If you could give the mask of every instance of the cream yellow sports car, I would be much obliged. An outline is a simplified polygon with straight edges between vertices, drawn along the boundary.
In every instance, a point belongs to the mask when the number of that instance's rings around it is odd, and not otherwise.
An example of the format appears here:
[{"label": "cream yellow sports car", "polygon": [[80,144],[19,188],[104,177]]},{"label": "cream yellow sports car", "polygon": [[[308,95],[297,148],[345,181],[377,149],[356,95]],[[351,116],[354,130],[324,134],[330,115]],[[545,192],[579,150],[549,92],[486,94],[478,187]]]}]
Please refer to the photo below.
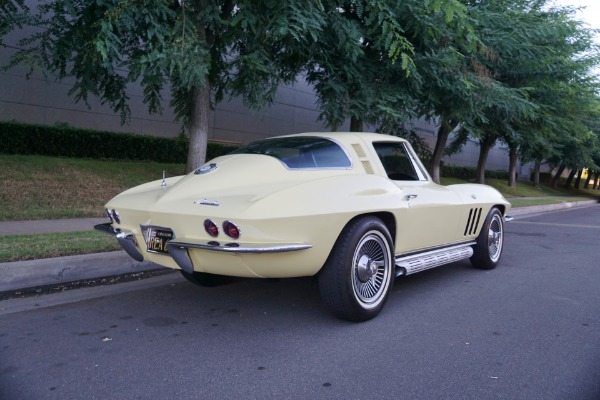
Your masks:
[{"label": "cream yellow sports car", "polygon": [[317,276],[323,301],[335,316],[345,320],[364,321],[375,317],[383,308],[396,277],[410,274],[468,258],[476,268],[491,269],[499,263],[503,246],[503,223],[511,206],[499,192],[485,185],[469,184],[442,186],[433,182],[408,142],[399,137],[370,133],[306,133],[271,138],[251,143],[227,155],[213,159],[188,175],[163,179],[137,186],[118,195],[106,204],[106,212],[112,222],[95,226],[100,230],[114,235],[127,253],[136,260],[149,261],[180,271],[187,280],[200,285],[212,286],[232,277],[277,278]]}]

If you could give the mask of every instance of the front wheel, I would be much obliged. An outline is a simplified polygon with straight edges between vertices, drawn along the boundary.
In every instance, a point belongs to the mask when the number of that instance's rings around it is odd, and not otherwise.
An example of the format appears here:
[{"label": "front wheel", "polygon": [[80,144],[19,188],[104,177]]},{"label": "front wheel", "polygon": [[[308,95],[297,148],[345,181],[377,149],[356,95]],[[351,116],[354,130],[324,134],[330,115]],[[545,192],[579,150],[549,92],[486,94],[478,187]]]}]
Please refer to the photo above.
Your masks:
[{"label": "front wheel", "polygon": [[391,236],[386,226],[380,219],[373,217],[362,217],[350,222],[344,229],[335,244],[328,259],[319,276],[319,287],[323,301],[333,314],[340,319],[357,322],[365,321],[377,316],[384,306],[394,281],[394,264]]},{"label": "front wheel", "polygon": [[489,212],[479,235],[476,240],[476,245],[473,247],[474,253],[470,260],[473,266],[482,269],[492,269],[496,267],[499,262],[502,252],[504,235],[503,226],[503,218],[502,214],[498,208],[492,208]]}]

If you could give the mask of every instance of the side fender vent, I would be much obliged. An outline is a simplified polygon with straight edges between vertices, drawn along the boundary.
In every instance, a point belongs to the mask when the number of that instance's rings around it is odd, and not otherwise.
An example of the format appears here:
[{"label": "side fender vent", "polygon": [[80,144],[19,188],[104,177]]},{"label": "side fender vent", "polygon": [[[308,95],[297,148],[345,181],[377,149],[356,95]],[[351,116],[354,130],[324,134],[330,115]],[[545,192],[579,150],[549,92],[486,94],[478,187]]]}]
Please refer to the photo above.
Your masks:
[{"label": "side fender vent", "polygon": [[472,235],[476,233],[479,226],[479,223],[481,218],[482,208],[470,208],[468,219],[465,227],[464,236],[468,236]]}]

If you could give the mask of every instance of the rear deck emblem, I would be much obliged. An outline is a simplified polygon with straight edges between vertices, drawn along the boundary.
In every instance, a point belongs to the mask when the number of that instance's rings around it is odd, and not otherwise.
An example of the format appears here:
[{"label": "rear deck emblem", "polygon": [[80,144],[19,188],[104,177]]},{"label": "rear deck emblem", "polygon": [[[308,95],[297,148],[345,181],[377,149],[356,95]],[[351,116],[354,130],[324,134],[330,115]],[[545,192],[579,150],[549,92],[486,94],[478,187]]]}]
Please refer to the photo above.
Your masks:
[{"label": "rear deck emblem", "polygon": [[215,170],[216,168],[217,170],[217,164],[215,163],[211,163],[211,164],[203,166],[197,169],[194,173],[197,174],[204,174]]},{"label": "rear deck emblem", "polygon": [[214,200],[203,199],[199,199],[194,201],[194,204],[208,205],[213,206],[218,206],[220,205],[218,201]]}]

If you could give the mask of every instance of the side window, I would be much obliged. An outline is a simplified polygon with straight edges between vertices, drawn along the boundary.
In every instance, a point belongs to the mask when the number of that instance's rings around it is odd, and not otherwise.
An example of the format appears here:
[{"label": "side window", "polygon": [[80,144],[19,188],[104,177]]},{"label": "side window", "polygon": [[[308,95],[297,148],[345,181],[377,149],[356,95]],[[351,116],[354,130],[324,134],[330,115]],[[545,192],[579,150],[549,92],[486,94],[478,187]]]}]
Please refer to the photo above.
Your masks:
[{"label": "side window", "polygon": [[404,143],[389,143],[382,142],[378,143],[372,143],[386,172],[389,179],[393,180],[410,181],[420,180],[418,175],[412,160],[408,153]]}]

